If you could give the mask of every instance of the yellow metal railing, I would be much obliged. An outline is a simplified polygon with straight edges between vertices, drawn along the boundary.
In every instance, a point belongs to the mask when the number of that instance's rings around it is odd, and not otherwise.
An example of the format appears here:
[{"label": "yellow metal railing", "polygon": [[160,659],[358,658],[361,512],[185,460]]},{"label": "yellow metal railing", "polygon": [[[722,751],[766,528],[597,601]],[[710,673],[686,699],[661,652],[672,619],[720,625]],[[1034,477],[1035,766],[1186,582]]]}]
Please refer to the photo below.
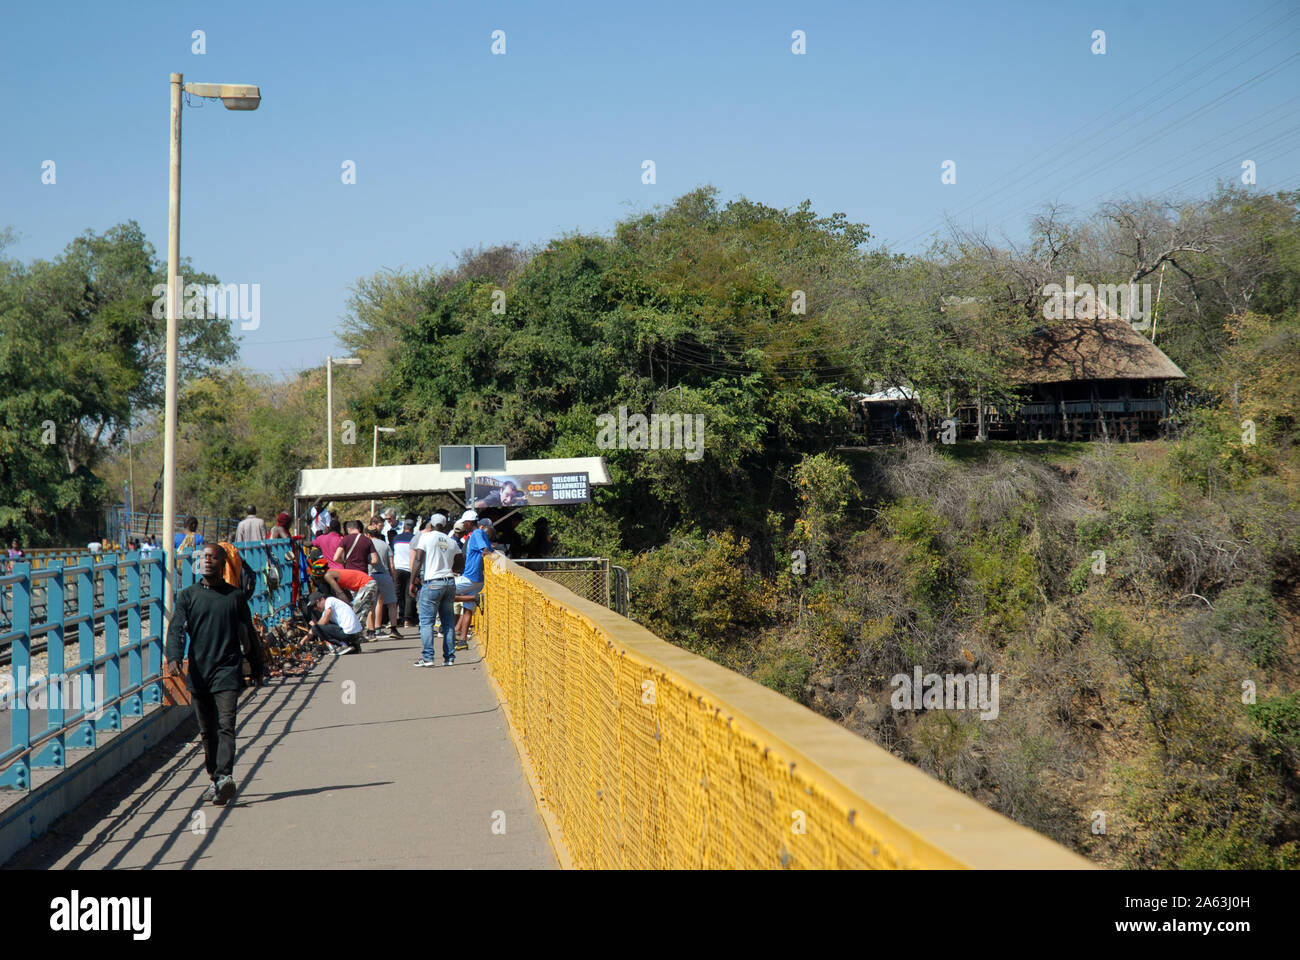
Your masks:
[{"label": "yellow metal railing", "polygon": [[1088,868],[1091,863],[942,784],[875,745],[765,687],[655,637],[642,627],[504,559],[488,565],[480,640],[514,731],[575,866],[602,868],[952,868]]}]

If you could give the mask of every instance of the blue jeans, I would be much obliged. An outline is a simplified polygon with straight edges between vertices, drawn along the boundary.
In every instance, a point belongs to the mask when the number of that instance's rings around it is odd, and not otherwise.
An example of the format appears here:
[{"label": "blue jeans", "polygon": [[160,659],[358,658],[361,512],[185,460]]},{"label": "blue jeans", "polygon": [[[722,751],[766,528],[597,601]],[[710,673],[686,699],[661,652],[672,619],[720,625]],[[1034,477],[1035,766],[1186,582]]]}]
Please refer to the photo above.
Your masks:
[{"label": "blue jeans", "polygon": [[455,581],[449,578],[445,580],[426,582],[420,589],[418,600],[419,627],[422,644],[422,659],[427,662],[435,662],[434,625],[435,617],[441,620],[444,661],[454,658],[454,611]]}]

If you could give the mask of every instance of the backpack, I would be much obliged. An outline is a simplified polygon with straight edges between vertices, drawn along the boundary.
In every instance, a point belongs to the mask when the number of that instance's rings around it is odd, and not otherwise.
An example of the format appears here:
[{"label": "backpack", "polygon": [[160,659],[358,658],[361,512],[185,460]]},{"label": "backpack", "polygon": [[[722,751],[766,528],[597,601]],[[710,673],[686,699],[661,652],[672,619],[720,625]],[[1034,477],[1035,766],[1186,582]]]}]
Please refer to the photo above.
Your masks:
[{"label": "backpack", "polygon": [[266,567],[264,572],[269,592],[279,588],[281,581],[281,573],[278,565],[272,559]]}]

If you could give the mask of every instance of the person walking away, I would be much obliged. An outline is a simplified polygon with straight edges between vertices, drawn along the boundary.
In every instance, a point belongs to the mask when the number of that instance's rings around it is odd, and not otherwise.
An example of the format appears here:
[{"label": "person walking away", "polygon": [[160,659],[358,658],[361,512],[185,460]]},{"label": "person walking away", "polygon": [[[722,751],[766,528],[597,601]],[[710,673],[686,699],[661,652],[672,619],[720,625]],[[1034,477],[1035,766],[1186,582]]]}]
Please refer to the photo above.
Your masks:
[{"label": "person walking away", "polygon": [[206,769],[211,782],[201,798],[219,805],[226,805],[237,793],[233,774],[236,716],[239,692],[245,686],[242,674],[242,648],[247,647],[254,687],[259,685],[265,665],[248,606],[240,591],[223,580],[226,552],[217,544],[206,544],[199,552],[201,579],[177,594],[166,641],[164,669],[169,676],[178,676],[182,659],[188,658],[187,682],[204,746]]},{"label": "person walking away", "polygon": [[378,559],[374,551],[371,539],[365,534],[362,522],[358,520],[350,520],[346,525],[348,532],[339,542],[334,552],[333,559],[336,566],[365,573]]},{"label": "person walking away", "polygon": [[335,569],[342,565],[334,563],[335,553],[339,544],[343,538],[338,519],[332,517],[325,532],[315,537],[312,544],[319,547],[330,569]]},{"label": "person walking away", "polygon": [[[411,563],[413,541],[415,541],[414,520],[408,517],[403,520],[400,531],[395,535],[392,547],[392,555],[395,574],[395,586],[398,599],[399,611],[397,626],[402,629],[409,623],[416,623],[414,598],[409,591],[412,579]],[[417,587],[420,583],[422,572],[416,572],[415,579]]]},{"label": "person walking away", "polygon": [[174,549],[181,550],[198,549],[204,545],[204,537],[198,532],[198,519],[191,514],[185,521],[185,532],[174,534]]},{"label": "person walking away", "polygon": [[447,517],[441,514],[434,514],[431,519],[432,530],[422,535],[418,545],[412,550],[410,596],[418,596],[419,626],[422,645],[422,657],[413,664],[418,667],[431,667],[435,666],[434,626],[435,618],[440,622],[443,637],[444,665],[449,666],[455,663],[453,603],[456,591],[456,579],[452,570],[453,562],[460,549],[454,540],[445,533]]},{"label": "person walking away", "polygon": [[272,528],[268,535],[268,539],[291,539],[292,537],[290,530],[292,519],[288,512],[281,512],[277,515],[275,524]]},{"label": "person walking away", "polygon": [[318,591],[312,594],[309,602],[315,614],[321,619],[312,623],[312,635],[325,643],[334,655],[343,655],[358,651],[363,630],[361,622],[347,603],[335,597],[330,597]]},{"label": "person walking away", "polygon": [[463,574],[456,579],[456,598],[462,602],[462,611],[457,629],[456,643],[457,649],[467,649],[468,644],[467,635],[476,605],[476,598],[482,589],[484,580],[483,553],[494,553],[493,548],[485,532],[478,528],[478,517],[476,511],[468,510],[460,517],[467,534],[465,542],[465,562]]},{"label": "person walking away", "polygon": [[262,541],[268,539],[265,523],[258,517],[255,506],[249,505],[247,509],[247,516],[237,525],[234,542],[245,542]]}]

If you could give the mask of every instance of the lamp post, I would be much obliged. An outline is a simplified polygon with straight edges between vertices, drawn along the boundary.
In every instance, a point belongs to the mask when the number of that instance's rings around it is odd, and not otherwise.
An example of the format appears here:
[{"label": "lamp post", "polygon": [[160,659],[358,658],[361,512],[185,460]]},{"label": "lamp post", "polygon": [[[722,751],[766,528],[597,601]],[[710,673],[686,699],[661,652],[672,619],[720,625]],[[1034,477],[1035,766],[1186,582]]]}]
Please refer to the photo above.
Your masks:
[{"label": "lamp post", "polygon": [[[377,442],[379,433],[395,433],[397,428],[389,427],[382,427],[376,425],[374,429],[374,440],[372,450],[372,467],[377,467]],[[373,498],[370,504],[370,516],[374,516],[375,504]]]},{"label": "lamp post", "polygon": [[170,146],[168,251],[166,321],[167,326],[163,484],[163,548],[172,559],[164,587],[164,607],[166,618],[170,622],[173,600],[173,575],[175,568],[175,548],[166,540],[175,539],[175,464],[177,409],[177,385],[178,319],[181,296],[179,250],[182,93],[203,98],[220,99],[228,110],[255,111],[260,103],[260,89],[254,85],[183,83],[182,73],[171,73],[170,78]]},{"label": "lamp post", "polygon": [[332,370],[335,365],[354,367],[360,366],[363,362],[358,358],[333,358],[327,356],[327,430],[328,434],[327,449],[327,465],[329,469],[333,469],[333,435],[332,392]]}]

